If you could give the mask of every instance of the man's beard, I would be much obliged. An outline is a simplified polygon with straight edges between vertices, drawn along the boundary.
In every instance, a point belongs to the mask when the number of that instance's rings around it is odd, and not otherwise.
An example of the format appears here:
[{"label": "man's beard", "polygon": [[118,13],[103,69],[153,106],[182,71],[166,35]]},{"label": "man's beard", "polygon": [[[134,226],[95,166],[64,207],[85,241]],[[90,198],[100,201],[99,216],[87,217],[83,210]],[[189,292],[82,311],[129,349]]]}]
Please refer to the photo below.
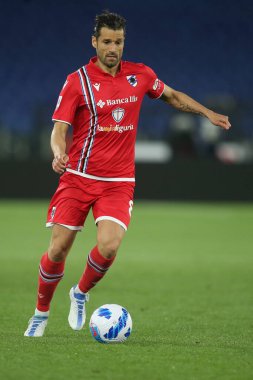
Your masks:
[{"label": "man's beard", "polygon": [[118,59],[117,61],[114,62],[116,63],[109,63],[103,62],[105,65],[106,66],[109,68],[115,67],[118,63]]},{"label": "man's beard", "polygon": [[109,58],[111,57],[106,57],[106,55],[103,59],[99,54],[98,57],[100,60],[106,67],[111,68],[112,68],[118,65],[120,61],[121,57],[116,56],[112,56],[116,59],[110,62],[108,62],[108,58]]}]

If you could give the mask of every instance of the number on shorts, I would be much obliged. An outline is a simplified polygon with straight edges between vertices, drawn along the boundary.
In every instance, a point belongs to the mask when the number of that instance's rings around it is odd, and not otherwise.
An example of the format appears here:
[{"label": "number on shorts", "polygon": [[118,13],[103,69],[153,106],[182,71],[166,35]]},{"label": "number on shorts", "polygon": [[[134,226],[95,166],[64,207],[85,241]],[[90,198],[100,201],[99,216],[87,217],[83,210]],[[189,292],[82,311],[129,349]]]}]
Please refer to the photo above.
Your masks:
[{"label": "number on shorts", "polygon": [[131,215],[133,207],[133,202],[131,199],[129,202],[129,214],[131,218]]}]

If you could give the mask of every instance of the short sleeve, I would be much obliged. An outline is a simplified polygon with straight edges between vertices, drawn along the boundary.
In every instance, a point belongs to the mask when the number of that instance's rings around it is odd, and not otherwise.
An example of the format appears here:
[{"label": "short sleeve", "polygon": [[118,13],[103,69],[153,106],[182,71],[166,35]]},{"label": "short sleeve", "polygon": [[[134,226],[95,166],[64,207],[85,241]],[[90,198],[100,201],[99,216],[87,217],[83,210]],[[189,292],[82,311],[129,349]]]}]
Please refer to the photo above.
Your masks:
[{"label": "short sleeve", "polygon": [[71,125],[74,119],[76,110],[78,106],[80,99],[78,88],[78,82],[77,82],[74,74],[70,74],[67,78],[59,95],[55,110],[52,117],[52,121],[61,121],[67,123]]},{"label": "short sleeve", "polygon": [[164,83],[158,78],[156,74],[150,67],[146,66],[145,65],[148,82],[147,94],[150,98],[157,99],[155,98],[160,98],[164,90]]}]

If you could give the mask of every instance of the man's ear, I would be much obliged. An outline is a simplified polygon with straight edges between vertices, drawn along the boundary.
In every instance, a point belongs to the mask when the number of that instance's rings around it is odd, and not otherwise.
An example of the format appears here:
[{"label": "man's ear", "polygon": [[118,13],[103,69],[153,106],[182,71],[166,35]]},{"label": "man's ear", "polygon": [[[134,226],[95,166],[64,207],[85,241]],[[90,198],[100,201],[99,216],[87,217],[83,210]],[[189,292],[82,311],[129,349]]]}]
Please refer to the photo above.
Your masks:
[{"label": "man's ear", "polygon": [[95,36],[92,36],[92,45],[96,50],[97,46],[97,40]]}]

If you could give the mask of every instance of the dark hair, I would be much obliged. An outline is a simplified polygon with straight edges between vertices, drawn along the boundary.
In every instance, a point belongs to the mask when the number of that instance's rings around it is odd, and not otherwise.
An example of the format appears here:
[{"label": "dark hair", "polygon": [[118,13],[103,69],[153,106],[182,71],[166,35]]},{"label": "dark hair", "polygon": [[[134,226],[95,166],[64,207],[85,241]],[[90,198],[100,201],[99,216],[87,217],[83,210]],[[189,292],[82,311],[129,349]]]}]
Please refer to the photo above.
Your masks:
[{"label": "dark hair", "polygon": [[124,35],[126,32],[126,20],[121,16],[115,13],[112,13],[108,11],[104,11],[101,15],[96,15],[94,29],[93,34],[97,39],[100,35],[100,31],[102,27],[106,27],[113,30],[117,30],[122,29],[124,30]]}]

